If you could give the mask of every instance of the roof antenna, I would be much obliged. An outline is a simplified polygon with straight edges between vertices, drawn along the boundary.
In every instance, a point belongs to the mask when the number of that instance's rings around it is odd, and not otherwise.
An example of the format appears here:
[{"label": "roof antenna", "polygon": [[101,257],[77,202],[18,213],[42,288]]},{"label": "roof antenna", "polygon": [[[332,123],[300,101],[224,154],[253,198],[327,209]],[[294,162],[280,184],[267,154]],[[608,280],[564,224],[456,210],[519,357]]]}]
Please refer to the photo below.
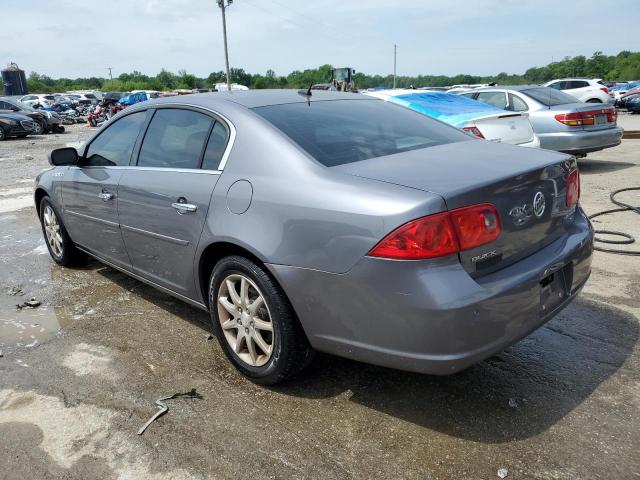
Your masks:
[{"label": "roof antenna", "polygon": [[312,95],[312,90],[313,84],[311,84],[307,90],[303,89],[298,90],[298,94],[309,97],[313,96]]}]

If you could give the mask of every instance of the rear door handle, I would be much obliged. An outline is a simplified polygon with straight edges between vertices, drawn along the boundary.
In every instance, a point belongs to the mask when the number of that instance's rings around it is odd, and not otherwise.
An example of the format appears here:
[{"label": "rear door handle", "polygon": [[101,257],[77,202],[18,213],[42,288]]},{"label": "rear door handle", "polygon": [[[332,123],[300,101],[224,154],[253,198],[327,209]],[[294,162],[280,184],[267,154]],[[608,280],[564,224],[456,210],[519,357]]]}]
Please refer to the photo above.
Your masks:
[{"label": "rear door handle", "polygon": [[106,192],[100,192],[102,193],[98,194],[98,197],[104,201],[112,200],[114,198],[114,194]]},{"label": "rear door handle", "polygon": [[175,202],[170,205],[175,209],[176,209],[179,214],[190,213],[196,212],[197,210],[197,205],[185,203]]}]

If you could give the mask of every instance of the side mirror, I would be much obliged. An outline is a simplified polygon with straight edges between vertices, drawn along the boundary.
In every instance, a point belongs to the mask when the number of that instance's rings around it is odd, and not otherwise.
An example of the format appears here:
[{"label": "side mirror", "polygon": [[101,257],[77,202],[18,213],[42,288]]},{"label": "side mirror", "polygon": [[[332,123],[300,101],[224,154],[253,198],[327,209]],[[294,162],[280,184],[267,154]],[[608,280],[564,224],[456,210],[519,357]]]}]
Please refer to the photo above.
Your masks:
[{"label": "side mirror", "polygon": [[72,147],[66,147],[52,150],[49,155],[49,163],[54,166],[76,165],[79,161],[79,157],[78,153],[76,149]]}]

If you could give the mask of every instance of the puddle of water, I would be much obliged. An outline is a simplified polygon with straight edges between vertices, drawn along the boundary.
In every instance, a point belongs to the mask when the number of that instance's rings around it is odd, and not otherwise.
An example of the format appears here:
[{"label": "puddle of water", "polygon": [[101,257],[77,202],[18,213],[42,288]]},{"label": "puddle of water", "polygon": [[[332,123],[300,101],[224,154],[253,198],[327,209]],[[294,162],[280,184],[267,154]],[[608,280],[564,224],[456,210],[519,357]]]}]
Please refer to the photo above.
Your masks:
[{"label": "puddle of water", "polygon": [[26,296],[11,296],[3,292],[0,296],[0,345],[4,346],[33,347],[57,334],[61,327],[54,308],[44,305],[37,308],[25,308],[18,310],[15,306],[30,299]]}]

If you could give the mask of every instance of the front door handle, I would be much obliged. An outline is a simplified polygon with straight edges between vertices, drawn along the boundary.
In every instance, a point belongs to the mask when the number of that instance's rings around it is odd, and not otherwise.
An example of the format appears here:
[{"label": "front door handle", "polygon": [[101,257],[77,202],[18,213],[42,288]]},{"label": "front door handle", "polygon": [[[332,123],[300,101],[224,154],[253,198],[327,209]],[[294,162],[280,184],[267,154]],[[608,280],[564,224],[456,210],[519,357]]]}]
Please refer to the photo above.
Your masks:
[{"label": "front door handle", "polygon": [[176,209],[179,214],[190,213],[196,212],[197,210],[197,205],[186,203],[175,202],[170,205],[175,209]]},{"label": "front door handle", "polygon": [[106,202],[106,201],[111,200],[114,198],[114,194],[107,192],[102,192],[97,196],[101,199]]}]

